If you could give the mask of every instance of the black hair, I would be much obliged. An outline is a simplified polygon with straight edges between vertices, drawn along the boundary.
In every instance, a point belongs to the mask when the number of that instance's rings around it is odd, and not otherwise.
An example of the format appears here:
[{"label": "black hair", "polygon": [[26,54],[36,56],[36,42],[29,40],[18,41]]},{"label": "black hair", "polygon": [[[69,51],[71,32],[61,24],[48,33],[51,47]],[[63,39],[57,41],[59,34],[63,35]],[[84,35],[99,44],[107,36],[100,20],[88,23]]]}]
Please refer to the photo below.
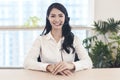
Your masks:
[{"label": "black hair", "polygon": [[75,51],[75,48],[73,46],[74,35],[71,31],[71,28],[69,24],[70,17],[69,19],[68,14],[66,8],[60,3],[52,3],[48,8],[46,16],[46,24],[44,29],[42,33],[42,35],[44,35],[48,34],[51,30],[52,27],[48,19],[48,17],[52,9],[55,8],[59,10],[64,13],[65,17],[65,21],[62,27],[62,36],[64,37],[64,41],[63,41],[61,50],[65,50],[68,54],[70,53],[70,49],[74,50],[73,51],[72,53],[76,52]]}]

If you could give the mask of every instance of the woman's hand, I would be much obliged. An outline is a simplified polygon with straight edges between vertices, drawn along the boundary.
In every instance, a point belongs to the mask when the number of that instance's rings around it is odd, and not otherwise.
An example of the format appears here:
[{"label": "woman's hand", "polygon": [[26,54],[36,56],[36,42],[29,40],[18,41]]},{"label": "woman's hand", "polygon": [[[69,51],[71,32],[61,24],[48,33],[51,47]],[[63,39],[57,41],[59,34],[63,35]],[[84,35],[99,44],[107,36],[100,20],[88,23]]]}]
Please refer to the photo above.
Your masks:
[{"label": "woman's hand", "polygon": [[64,73],[64,72],[61,71],[65,71],[65,74],[66,73],[65,69],[66,71],[67,69],[67,74],[69,69],[69,71],[76,69],[75,68],[74,64],[65,62],[60,62],[56,64],[55,64],[53,69],[52,74],[56,75],[56,74],[61,72]]},{"label": "woman's hand", "polygon": [[55,66],[55,64],[52,64],[48,65],[46,69],[47,71],[52,73],[53,70]]},{"label": "woman's hand", "polygon": [[65,62],[60,62],[56,64],[51,64],[47,66],[46,70],[49,72],[50,72],[55,75],[58,74],[60,74],[66,76],[72,75],[72,71],[75,69],[74,64]]},{"label": "woman's hand", "polygon": [[69,70],[65,70],[61,72],[58,73],[64,76],[68,76],[72,75],[72,72]]}]

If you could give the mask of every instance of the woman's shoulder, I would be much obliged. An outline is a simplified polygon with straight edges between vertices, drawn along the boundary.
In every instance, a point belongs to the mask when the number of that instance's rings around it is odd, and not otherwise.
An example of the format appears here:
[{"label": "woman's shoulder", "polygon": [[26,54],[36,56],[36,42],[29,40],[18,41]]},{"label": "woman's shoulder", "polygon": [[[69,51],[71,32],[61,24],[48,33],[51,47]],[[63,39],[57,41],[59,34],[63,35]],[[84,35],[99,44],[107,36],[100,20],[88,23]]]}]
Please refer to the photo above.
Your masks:
[{"label": "woman's shoulder", "polygon": [[82,41],[80,37],[76,35],[74,35],[74,43],[82,43]]},{"label": "woman's shoulder", "polygon": [[80,40],[80,37],[76,35],[74,35],[74,40]]},{"label": "woman's shoulder", "polygon": [[42,40],[40,39],[46,38],[46,35],[40,35],[36,37],[38,38],[36,39]]},{"label": "woman's shoulder", "polygon": [[44,41],[45,41],[45,36],[43,35],[38,35],[35,39],[35,41],[34,42],[39,44],[40,43]]}]

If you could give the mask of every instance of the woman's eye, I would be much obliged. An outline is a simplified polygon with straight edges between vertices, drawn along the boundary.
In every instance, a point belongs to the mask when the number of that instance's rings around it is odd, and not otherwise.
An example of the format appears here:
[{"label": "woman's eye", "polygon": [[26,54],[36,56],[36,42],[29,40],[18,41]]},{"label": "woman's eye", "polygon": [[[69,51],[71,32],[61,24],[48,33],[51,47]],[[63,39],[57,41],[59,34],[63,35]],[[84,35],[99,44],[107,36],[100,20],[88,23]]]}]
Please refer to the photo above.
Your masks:
[{"label": "woman's eye", "polygon": [[62,17],[64,16],[60,16],[58,17]]},{"label": "woman's eye", "polygon": [[59,14],[59,17],[63,17],[63,15],[61,14]]},{"label": "woman's eye", "polygon": [[52,16],[50,17],[54,17],[56,16]]}]

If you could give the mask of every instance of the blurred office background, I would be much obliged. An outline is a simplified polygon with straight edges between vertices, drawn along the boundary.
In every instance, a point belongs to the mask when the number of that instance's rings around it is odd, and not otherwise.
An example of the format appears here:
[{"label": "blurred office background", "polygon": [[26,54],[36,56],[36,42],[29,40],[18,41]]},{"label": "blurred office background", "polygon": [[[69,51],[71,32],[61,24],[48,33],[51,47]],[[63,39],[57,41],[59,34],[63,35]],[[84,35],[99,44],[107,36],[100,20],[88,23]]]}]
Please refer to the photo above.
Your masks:
[{"label": "blurred office background", "polygon": [[[36,37],[40,35],[42,31],[45,24],[46,14],[47,9],[50,4],[54,2],[59,2],[63,4],[67,9],[69,14],[70,20],[70,25],[72,26],[72,30],[79,38],[80,36],[81,41],[87,37],[89,33],[89,28],[90,30],[94,17],[94,1],[92,0],[0,0],[0,67],[23,67],[23,63],[25,55],[26,55],[32,45],[33,41],[37,38]],[[38,26],[31,26],[33,27],[28,26],[24,26],[27,20],[32,16],[36,16],[41,19],[40,20],[38,24]]]}]

